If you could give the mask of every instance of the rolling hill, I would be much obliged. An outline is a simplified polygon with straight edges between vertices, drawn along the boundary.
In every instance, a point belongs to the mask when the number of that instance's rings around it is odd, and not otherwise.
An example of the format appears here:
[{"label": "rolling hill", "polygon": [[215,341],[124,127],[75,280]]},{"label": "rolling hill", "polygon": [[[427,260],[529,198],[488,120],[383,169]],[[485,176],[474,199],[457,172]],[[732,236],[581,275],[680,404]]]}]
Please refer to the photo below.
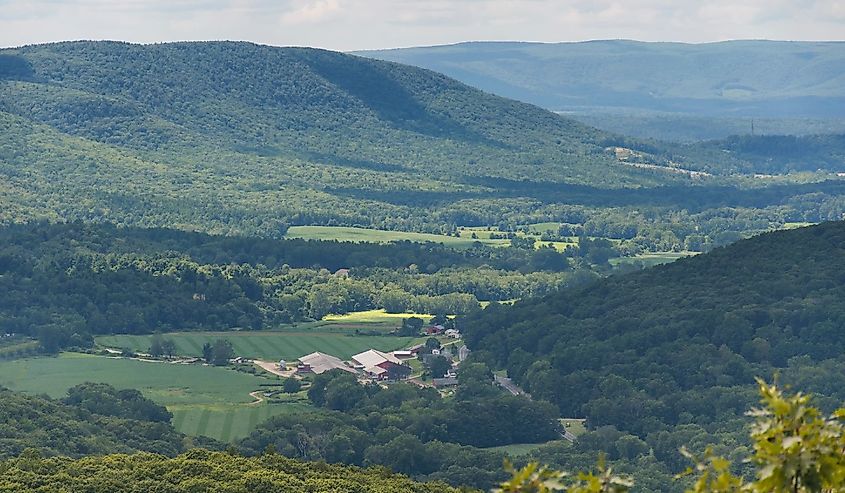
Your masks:
[{"label": "rolling hill", "polygon": [[136,45],[112,42],[70,42],[0,50],[0,171],[4,221],[37,216],[200,229],[219,232],[247,232],[278,236],[286,224],[385,224],[411,229],[460,219],[490,224],[502,209],[487,202],[500,198],[490,180],[533,180],[614,188],[684,182],[682,178],[621,165],[604,150],[604,133],[532,106],[490,95],[430,71],[328,51],[225,42]]},{"label": "rolling hill", "polygon": [[[653,224],[636,228],[635,234],[669,239],[641,241],[651,249],[684,248],[687,229],[670,227],[676,214],[697,215],[694,228],[709,237],[761,231],[792,221],[839,219],[845,210],[838,200],[840,183],[811,184],[832,174],[777,181],[737,180],[728,173],[751,173],[772,167],[732,158],[723,163],[721,149],[678,148],[612,135],[530,105],[491,95],[427,70],[333,52],[303,48],[280,48],[233,42],[179,43],[144,45],[110,42],[70,42],[0,50],[0,224],[33,220],[102,222],[141,227],[163,227],[230,235],[284,236],[289,225],[360,226],[380,229],[444,233],[462,226],[500,226],[511,231],[519,225],[551,221],[584,224],[596,219],[593,235],[625,238],[613,230],[646,209]],[[778,169],[816,170],[801,155]],[[634,149],[633,159],[619,159],[615,147]],[[842,161],[834,155],[828,170]]]},{"label": "rolling hill", "polygon": [[623,40],[607,40],[571,43],[480,42],[441,46],[359,52],[366,56],[429,68],[490,92],[556,110],[587,108],[619,108],[707,115],[790,117],[845,117],[845,42],[733,41],[701,44],[651,43]]},{"label": "rolling hill", "polygon": [[513,307],[491,305],[479,315],[465,319],[460,327],[473,354],[503,368],[535,397],[556,403],[564,415],[584,417],[592,429],[608,427],[635,435],[655,449],[656,457],[678,471],[684,464],[673,456],[679,445],[694,440],[699,448],[708,443],[741,445],[739,416],[755,402],[754,376],[770,379],[779,372],[781,382],[814,393],[827,410],[845,401],[841,368],[845,346],[845,278],[845,222],[830,222],[821,225],[765,234],[705,254],[628,275],[611,276],[582,289],[567,290],[548,297],[516,303]]}]

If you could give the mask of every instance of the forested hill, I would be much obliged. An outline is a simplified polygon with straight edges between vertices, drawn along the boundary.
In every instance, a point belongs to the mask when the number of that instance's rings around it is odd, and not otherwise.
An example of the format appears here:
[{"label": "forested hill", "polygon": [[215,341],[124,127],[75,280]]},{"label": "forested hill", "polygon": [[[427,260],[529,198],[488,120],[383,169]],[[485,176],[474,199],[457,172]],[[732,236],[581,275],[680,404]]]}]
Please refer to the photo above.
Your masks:
[{"label": "forested hill", "polygon": [[242,232],[279,235],[285,224],[365,224],[418,229],[429,223],[492,224],[503,209],[484,201],[502,198],[495,184],[528,180],[614,188],[683,181],[682,177],[624,166],[605,151],[607,134],[533,106],[487,94],[432,71],[317,49],[272,47],[232,42],[213,42],[140,45],[112,42],[69,42],[0,50],[0,171],[3,209],[0,221],[38,216],[110,221],[143,226],[176,226],[215,232]]},{"label": "forested hill", "polygon": [[592,426],[611,425],[638,435],[652,446],[666,447],[675,432],[711,437],[717,432],[734,431],[732,422],[754,401],[753,376],[770,378],[778,368],[783,382],[817,393],[829,404],[845,401],[842,371],[845,348],[845,222],[831,222],[816,226],[765,234],[704,254],[633,274],[613,276],[578,290],[568,290],[546,298],[516,303],[512,308],[494,305],[463,321],[464,340],[479,355],[504,368],[536,398],[553,401],[565,415],[584,416]]},{"label": "forested hill", "polygon": [[0,387],[0,460],[18,456],[29,448],[45,456],[57,455],[75,457],[93,454],[126,453],[144,451],[170,456],[174,456],[196,446],[221,447],[219,443],[207,438],[192,438],[175,431],[170,422],[172,416],[166,409],[145,398],[136,390],[117,390],[106,384],[84,384],[69,389],[65,399],[57,400],[13,392]]},{"label": "forested hill", "polygon": [[366,56],[429,68],[488,91],[555,110],[594,108],[620,108],[716,115],[832,117],[845,118],[845,42],[732,41],[700,44],[652,43],[623,40],[602,40],[576,43],[554,43],[480,42],[441,46],[360,52]]}]

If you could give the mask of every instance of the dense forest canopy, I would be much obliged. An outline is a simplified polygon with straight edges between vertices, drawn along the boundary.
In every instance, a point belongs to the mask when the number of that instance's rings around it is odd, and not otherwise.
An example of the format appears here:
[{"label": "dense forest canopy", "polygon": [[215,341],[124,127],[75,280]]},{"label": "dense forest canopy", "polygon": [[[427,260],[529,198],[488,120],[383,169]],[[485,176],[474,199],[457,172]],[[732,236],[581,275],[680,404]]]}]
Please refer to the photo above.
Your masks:
[{"label": "dense forest canopy", "polygon": [[0,463],[0,488],[9,491],[120,491],[136,493],[159,491],[179,493],[199,492],[250,493],[257,491],[295,493],[306,491],[317,493],[332,493],[340,491],[364,491],[376,493],[446,493],[459,491],[442,483],[417,483],[403,476],[393,474],[382,468],[364,469],[348,466],[298,462],[276,454],[268,454],[253,458],[238,457],[227,453],[195,449],[174,458],[151,454],[93,456],[75,460],[67,458],[42,458],[35,454],[26,454],[21,457]]},{"label": "dense forest canopy", "polygon": [[480,299],[500,301],[547,293],[591,279],[594,275],[587,267],[572,273],[569,255],[550,249],[493,248],[480,246],[458,250],[439,245],[402,242],[386,245],[329,241],[281,240],[218,236],[164,229],[134,229],[102,225],[33,223],[0,227],[0,285],[5,296],[0,301],[0,331],[38,337],[44,350],[52,353],[64,347],[91,347],[93,335],[111,333],[143,334],[171,330],[199,330],[260,329],[335,314],[382,308],[394,313],[412,312],[442,315],[477,311]]},{"label": "dense forest canopy", "polygon": [[[833,222],[811,227],[762,235],[712,252],[632,274],[612,276],[581,289],[563,291],[552,296],[517,303],[512,307],[492,305],[482,312],[459,321],[467,343],[478,357],[505,369],[535,397],[555,403],[565,416],[584,417],[610,456],[625,457],[636,442],[654,451],[654,457],[676,473],[684,464],[669,452],[683,443],[718,443],[727,448],[742,448],[740,414],[754,402],[753,377],[780,374],[781,381],[816,393],[824,408],[829,409],[845,400],[842,373],[833,369],[842,366],[845,341],[841,328],[845,322],[845,222]],[[545,459],[565,463],[564,455],[547,449]],[[618,441],[630,434],[638,438],[624,447]]]}]

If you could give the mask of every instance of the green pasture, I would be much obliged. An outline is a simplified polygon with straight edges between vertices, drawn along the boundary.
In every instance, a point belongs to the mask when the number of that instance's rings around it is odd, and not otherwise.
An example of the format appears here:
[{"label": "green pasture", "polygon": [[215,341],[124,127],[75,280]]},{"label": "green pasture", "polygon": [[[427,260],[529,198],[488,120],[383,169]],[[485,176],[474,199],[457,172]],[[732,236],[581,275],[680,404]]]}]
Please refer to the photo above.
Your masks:
[{"label": "green pasture", "polygon": [[[495,247],[506,247],[510,245],[510,239],[490,239],[491,234],[498,233],[484,228],[463,228],[459,230],[459,237],[435,234],[380,230],[350,227],[318,226],[294,226],[289,229],[285,237],[321,240],[330,240],[360,242],[387,243],[394,241],[432,242],[458,248],[468,248],[475,242]],[[568,241],[537,241],[536,248],[551,245],[561,252],[569,245],[577,246],[577,238],[569,238]],[[471,238],[474,233],[478,238]],[[546,224],[559,224],[557,223],[542,223]]]},{"label": "green pasture", "polygon": [[319,240],[331,240],[357,242],[386,243],[397,241],[432,242],[454,247],[469,247],[476,241],[488,244],[508,244],[507,240],[485,240],[481,239],[475,240],[471,238],[469,233],[464,237],[457,237],[425,233],[379,230],[353,227],[319,226],[294,226],[289,228],[285,238],[297,238]]},{"label": "green pasture", "polygon": [[[202,355],[202,348],[205,343],[213,343],[218,339],[226,339],[231,343],[237,356],[275,361],[280,359],[293,360],[316,350],[345,360],[357,353],[371,349],[386,351],[396,350],[411,344],[412,338],[391,336],[354,335],[351,330],[346,332],[290,332],[286,331],[228,332],[184,332],[168,333],[163,336],[174,341],[178,355],[198,357]],[[111,348],[127,348],[137,352],[148,352],[152,335],[111,335],[96,337],[97,344]]]},{"label": "green pasture", "polygon": [[228,442],[244,437],[258,424],[270,416],[310,408],[305,404],[295,402],[279,404],[257,403],[248,393],[263,388],[261,384],[275,383],[281,381],[223,368],[142,361],[74,353],[64,353],[56,357],[42,357],[0,362],[0,385],[19,391],[62,397],[71,386],[87,382],[107,383],[119,388],[136,388],[149,398],[167,407],[174,414],[173,423],[178,431],[191,435],[202,435]]}]

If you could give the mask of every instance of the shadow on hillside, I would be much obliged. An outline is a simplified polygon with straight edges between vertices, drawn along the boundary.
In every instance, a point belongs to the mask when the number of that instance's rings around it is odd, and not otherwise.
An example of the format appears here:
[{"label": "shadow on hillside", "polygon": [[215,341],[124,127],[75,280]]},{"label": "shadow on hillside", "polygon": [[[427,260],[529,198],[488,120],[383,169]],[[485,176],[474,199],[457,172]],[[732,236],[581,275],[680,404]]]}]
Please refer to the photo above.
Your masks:
[{"label": "shadow on hillside", "polygon": [[35,77],[35,73],[30,63],[22,57],[14,55],[8,55],[2,54],[0,57],[0,80],[33,80]]},{"label": "shadow on hillside", "polygon": [[845,181],[830,181],[808,184],[779,185],[755,189],[740,189],[733,187],[673,186],[633,189],[605,189],[583,185],[527,181],[519,181],[488,177],[466,177],[462,183],[485,187],[487,190],[468,192],[436,191],[388,191],[353,188],[335,188],[327,191],[338,196],[372,200],[403,206],[431,207],[468,199],[530,198],[545,203],[560,203],[576,205],[608,207],[637,206],[678,207],[694,212],[719,207],[747,207],[760,208],[781,204],[792,197],[812,193],[845,194]]},{"label": "shadow on hillside", "polygon": [[[463,141],[481,143],[496,147],[508,147],[505,143],[494,140],[470,130],[452,119],[429,112],[425,106],[418,101],[414,94],[407,90],[381,62],[329,52],[314,51],[301,60],[308,65],[318,74],[329,82],[360,101],[378,115],[379,119],[389,122],[397,128],[434,137],[455,139]],[[428,89],[435,92],[440,87],[432,86]]]}]

